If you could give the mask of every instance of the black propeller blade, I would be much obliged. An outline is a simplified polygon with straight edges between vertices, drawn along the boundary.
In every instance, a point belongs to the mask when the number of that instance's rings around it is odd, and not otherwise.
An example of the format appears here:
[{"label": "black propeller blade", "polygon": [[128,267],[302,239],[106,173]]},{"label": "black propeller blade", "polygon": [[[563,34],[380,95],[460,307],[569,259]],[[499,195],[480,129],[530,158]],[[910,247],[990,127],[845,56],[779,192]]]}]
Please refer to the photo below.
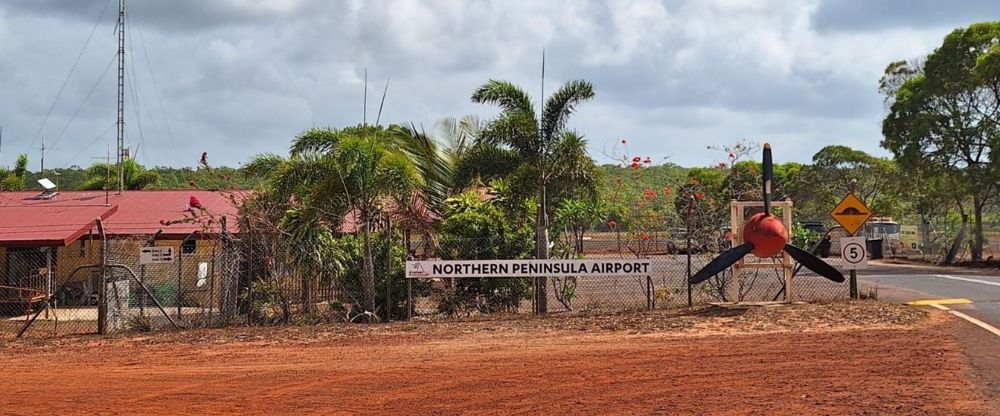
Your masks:
[{"label": "black propeller blade", "polygon": [[700,283],[723,271],[738,261],[753,250],[754,246],[750,243],[745,243],[721,254],[706,265],[700,270],[689,278],[689,283],[694,284]]},{"label": "black propeller blade", "polygon": [[766,142],[763,149],[762,168],[763,192],[764,212],[766,216],[770,215],[771,201],[771,196],[773,177],[773,168],[771,146]]},{"label": "black propeller blade", "polygon": [[784,250],[789,253],[792,257],[802,265],[820,275],[832,281],[840,283],[845,281],[845,278],[841,272],[824,261],[804,250],[790,244],[786,244]]}]

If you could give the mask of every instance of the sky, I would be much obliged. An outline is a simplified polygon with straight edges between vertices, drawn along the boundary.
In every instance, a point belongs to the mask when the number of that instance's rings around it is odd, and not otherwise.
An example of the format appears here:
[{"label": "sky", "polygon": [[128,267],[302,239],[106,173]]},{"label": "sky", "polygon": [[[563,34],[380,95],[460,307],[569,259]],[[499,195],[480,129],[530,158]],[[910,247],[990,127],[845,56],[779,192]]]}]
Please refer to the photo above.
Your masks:
[{"label": "sky", "polygon": [[[363,120],[365,72],[368,76],[367,121],[374,122],[382,90],[389,81],[380,123],[411,123],[429,130],[438,119],[472,114],[487,122],[498,109],[470,102],[472,91],[489,79],[504,79],[519,85],[540,102],[542,49],[546,52],[545,94],[549,94],[567,80],[584,79],[594,83],[596,98],[579,106],[568,127],[585,136],[592,156],[602,164],[623,156],[641,156],[685,166],[711,166],[727,157],[719,148],[741,141],[772,143],[776,162],[809,162],[816,151],[829,144],[842,144],[882,156],[880,125],[886,110],[876,85],[887,63],[919,58],[931,52],[951,30],[980,21],[1000,19],[1000,2],[993,0],[807,0],[797,1],[703,0],[566,1],[362,0],[132,0],[128,4],[126,107],[126,141],[140,163],[150,166],[195,166],[204,151],[211,165],[237,166],[258,153],[286,154],[291,139],[305,128],[354,126]],[[11,165],[17,153],[29,153],[32,171],[38,169],[44,137],[46,168],[85,166],[114,154],[117,93],[116,40],[117,0],[2,0],[0,8],[0,122],[3,126],[0,165]]]}]

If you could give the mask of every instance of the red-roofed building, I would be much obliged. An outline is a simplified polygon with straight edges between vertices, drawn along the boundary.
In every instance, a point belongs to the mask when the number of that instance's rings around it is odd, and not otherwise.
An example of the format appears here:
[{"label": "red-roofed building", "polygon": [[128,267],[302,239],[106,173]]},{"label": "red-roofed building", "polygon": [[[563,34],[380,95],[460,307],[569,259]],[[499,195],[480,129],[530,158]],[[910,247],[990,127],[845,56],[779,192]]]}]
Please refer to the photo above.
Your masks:
[{"label": "red-roofed building", "polygon": [[[96,220],[100,218],[106,234],[117,241],[134,239],[134,247],[122,248],[116,254],[130,257],[120,260],[133,264],[138,262],[139,247],[152,240],[155,246],[171,246],[180,257],[193,257],[214,252],[224,221],[227,233],[238,234],[238,206],[244,195],[239,192],[191,190],[165,190],[161,191],[131,191],[121,194],[98,191],[64,191],[49,195],[41,195],[37,192],[0,192],[0,287],[36,287],[42,279],[49,287],[54,282],[62,283],[77,266],[98,263],[100,254]],[[182,270],[176,266],[178,275],[191,275],[195,280],[199,265],[193,260]],[[92,276],[80,276],[81,292],[90,292]],[[0,299],[6,294],[0,289]]]}]

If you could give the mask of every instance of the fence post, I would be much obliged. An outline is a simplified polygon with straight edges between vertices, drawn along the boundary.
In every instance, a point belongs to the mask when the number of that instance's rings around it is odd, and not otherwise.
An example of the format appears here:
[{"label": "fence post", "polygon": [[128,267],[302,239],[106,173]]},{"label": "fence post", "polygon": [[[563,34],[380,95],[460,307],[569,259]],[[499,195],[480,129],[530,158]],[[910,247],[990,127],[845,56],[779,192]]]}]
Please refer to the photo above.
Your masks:
[{"label": "fence post", "polygon": [[98,334],[103,335],[107,334],[107,298],[106,294],[107,270],[107,237],[105,233],[102,221],[100,217],[95,220],[98,231],[101,238],[100,257],[100,274],[98,296],[98,315],[97,330]]},{"label": "fence post", "polygon": [[412,278],[406,278],[407,284],[407,320],[412,320],[412,315],[414,311],[413,301],[412,286]]},{"label": "fence post", "polygon": [[653,310],[655,307],[651,276],[646,276],[646,284],[647,306],[647,310]]},{"label": "fence post", "polygon": [[692,287],[690,280],[692,273],[691,235],[694,200],[690,199],[688,206],[688,210],[686,218],[686,275],[687,299],[688,308],[693,306]]}]

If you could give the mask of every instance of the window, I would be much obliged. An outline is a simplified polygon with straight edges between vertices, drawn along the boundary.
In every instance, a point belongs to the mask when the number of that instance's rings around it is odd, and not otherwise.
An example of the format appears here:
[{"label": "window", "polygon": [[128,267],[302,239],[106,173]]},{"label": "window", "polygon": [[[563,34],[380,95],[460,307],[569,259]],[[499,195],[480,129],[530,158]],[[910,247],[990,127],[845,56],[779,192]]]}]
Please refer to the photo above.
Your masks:
[{"label": "window", "polygon": [[181,254],[194,254],[197,248],[195,239],[184,240],[181,246]]}]

